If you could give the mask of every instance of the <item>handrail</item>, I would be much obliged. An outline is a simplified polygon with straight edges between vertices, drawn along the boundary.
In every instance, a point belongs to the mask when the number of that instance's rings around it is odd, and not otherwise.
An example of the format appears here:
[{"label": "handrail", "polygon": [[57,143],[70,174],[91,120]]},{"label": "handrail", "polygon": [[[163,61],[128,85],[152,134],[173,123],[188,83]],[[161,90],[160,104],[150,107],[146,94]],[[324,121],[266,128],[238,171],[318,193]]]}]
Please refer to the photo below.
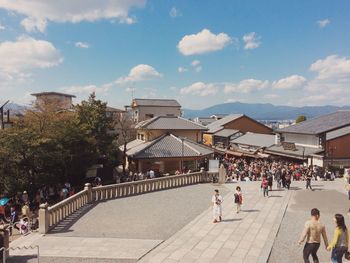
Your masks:
[{"label": "handrail", "polygon": [[187,174],[175,175],[137,181],[93,187],[89,183],[85,185],[84,190],[83,190],[68,198],[50,207],[46,204],[41,204],[39,211],[39,232],[45,234],[66,218],[84,206],[90,203],[117,198],[125,197],[162,190],[185,186],[188,185],[209,182],[209,173],[205,172],[203,167],[200,172],[195,172]]},{"label": "handrail", "polygon": [[83,190],[65,199],[54,205],[50,207],[48,207],[49,211],[51,210],[55,210],[55,209],[60,207],[68,203],[69,203],[86,192],[88,191],[85,189],[83,189]]}]

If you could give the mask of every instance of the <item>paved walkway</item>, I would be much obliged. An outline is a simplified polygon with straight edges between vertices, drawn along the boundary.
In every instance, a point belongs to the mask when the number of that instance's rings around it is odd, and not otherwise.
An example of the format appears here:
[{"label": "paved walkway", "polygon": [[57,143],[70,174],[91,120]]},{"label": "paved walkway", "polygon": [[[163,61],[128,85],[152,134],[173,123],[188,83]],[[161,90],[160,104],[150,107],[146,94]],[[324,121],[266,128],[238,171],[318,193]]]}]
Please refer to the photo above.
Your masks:
[{"label": "paved walkway", "polygon": [[[328,223],[335,212],[345,212],[349,204],[344,193],[343,182],[340,180],[336,182],[316,182],[317,191],[304,190],[304,182],[293,182],[291,190],[272,191],[269,198],[264,198],[260,190],[260,182],[243,182],[239,184],[243,189],[244,205],[240,214],[236,214],[233,198],[235,188],[238,184],[227,184],[223,186],[205,185],[197,185],[105,202],[78,216],[78,221],[69,224],[53,234],[42,236],[35,233],[15,241],[10,246],[39,245],[42,257],[39,262],[62,262],[70,263],[83,262],[135,262],[141,258],[140,262],[216,262],[220,263],[233,262],[257,263],[299,262],[302,247],[297,247],[296,243],[305,220],[309,219],[309,210],[315,206],[321,208],[321,217]],[[213,188],[219,188],[224,197],[223,210],[223,223],[212,224],[212,210],[209,206]],[[14,262],[35,262],[35,256],[24,257],[20,252],[12,252]],[[104,216],[107,210],[120,225],[108,232],[110,220]],[[321,254],[323,262],[329,261],[329,255],[324,250]],[[333,230],[332,225],[327,229],[330,237]]]},{"label": "paved walkway", "polygon": [[[297,183],[304,190],[296,191],[294,192],[290,201],[281,225],[280,230],[275,240],[271,254],[269,259],[269,263],[278,263],[282,262],[287,263],[302,262],[302,252],[304,245],[299,246],[297,243],[306,220],[310,219],[310,210],[316,206],[321,212],[321,222],[326,225],[326,232],[330,241],[333,237],[334,225],[333,218],[335,213],[340,213],[344,215],[348,228],[350,225],[349,216],[347,214],[350,204],[344,188],[344,184],[342,180],[337,180],[334,182],[313,182],[315,191],[305,190],[304,189],[304,183]],[[330,252],[326,251],[322,241],[318,254],[320,262],[330,262]]]},{"label": "paved walkway", "polygon": [[143,258],[142,262],[202,262],[218,262],[222,263],[227,262],[233,262],[237,263],[242,262],[248,263],[253,262],[266,262],[270,252],[281,221],[292,191],[272,191],[269,198],[264,198],[259,191],[260,182],[240,183],[244,196],[244,204],[242,213],[236,215],[233,201],[234,189],[238,184],[225,184],[231,190],[229,194],[225,196],[223,206],[223,222],[216,224],[212,224],[212,212],[210,208],[180,231]]}]

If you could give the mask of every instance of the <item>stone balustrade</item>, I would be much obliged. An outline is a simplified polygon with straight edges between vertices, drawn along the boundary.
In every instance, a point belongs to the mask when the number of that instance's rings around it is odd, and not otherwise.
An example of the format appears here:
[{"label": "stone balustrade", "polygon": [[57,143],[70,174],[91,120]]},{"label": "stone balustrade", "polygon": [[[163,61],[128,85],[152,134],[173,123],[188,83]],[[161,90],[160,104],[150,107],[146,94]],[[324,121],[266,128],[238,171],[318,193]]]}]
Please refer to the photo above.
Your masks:
[{"label": "stone balustrade", "polygon": [[195,184],[208,182],[212,179],[212,174],[208,174],[202,168],[200,172],[178,175],[169,176],[158,178],[144,180],[131,182],[101,186],[92,188],[90,184],[86,184],[84,189],[76,194],[58,203],[51,207],[49,207],[45,204],[41,204],[39,212],[39,232],[45,234],[68,216],[87,204],[93,202],[136,195],[156,191],[163,190]]}]

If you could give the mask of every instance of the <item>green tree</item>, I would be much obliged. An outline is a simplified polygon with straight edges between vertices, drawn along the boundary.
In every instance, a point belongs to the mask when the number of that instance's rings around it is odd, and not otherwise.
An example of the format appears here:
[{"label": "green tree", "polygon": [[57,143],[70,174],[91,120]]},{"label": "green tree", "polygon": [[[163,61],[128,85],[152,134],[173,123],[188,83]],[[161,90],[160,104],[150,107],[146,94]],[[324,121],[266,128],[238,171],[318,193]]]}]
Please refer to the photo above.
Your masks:
[{"label": "green tree", "polygon": [[302,122],[306,120],[306,116],[302,115],[301,115],[297,117],[296,122],[297,123],[298,123]]},{"label": "green tree", "polygon": [[117,162],[118,149],[114,135],[110,131],[113,126],[113,120],[106,117],[106,104],[96,99],[93,93],[88,101],[84,101],[76,107],[76,111],[58,111],[56,107],[44,103],[27,112],[24,117],[15,122],[12,128],[0,131],[0,194],[11,194],[22,190],[32,191],[43,185],[57,184],[69,180],[73,185],[77,185],[82,187],[87,169],[92,165],[97,163],[102,156],[114,166]]}]

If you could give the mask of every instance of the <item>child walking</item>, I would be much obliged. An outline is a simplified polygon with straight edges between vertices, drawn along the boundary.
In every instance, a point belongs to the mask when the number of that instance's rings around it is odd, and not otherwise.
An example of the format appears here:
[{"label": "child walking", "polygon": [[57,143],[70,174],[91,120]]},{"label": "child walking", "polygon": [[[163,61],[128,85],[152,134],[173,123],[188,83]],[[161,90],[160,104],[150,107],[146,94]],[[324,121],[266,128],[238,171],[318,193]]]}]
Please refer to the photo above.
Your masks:
[{"label": "child walking", "polygon": [[264,197],[267,196],[267,197],[269,196],[268,191],[269,193],[268,186],[268,181],[266,177],[263,177],[262,184],[261,182],[261,187],[263,191]]},{"label": "child walking", "polygon": [[241,189],[238,185],[236,188],[236,191],[234,195],[234,201],[236,205],[236,211],[238,214],[241,210],[241,206],[243,202],[243,198],[242,196]]}]

